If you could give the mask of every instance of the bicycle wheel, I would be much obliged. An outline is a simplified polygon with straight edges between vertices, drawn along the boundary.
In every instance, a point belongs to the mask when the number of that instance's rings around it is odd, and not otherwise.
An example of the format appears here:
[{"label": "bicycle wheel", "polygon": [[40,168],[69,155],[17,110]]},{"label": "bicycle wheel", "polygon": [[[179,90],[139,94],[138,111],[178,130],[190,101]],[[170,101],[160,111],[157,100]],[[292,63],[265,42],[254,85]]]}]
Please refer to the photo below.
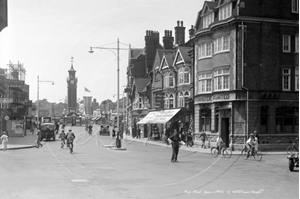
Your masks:
[{"label": "bicycle wheel", "polygon": [[258,149],[255,153],[254,151],[254,156],[255,160],[260,161],[262,160],[262,154]]},{"label": "bicycle wheel", "polygon": [[232,151],[228,148],[224,149],[223,150],[223,156],[226,158],[230,158],[232,155]]},{"label": "bicycle wheel", "polygon": [[212,156],[217,157],[219,153],[218,149],[216,147],[212,147],[211,150],[211,154]]},{"label": "bicycle wheel", "polygon": [[248,158],[248,150],[247,149],[243,149],[241,153],[241,154],[243,158],[243,159],[247,160]]},{"label": "bicycle wheel", "polygon": [[291,155],[297,152],[295,148],[296,147],[290,146],[286,149],[287,154],[290,155]]}]

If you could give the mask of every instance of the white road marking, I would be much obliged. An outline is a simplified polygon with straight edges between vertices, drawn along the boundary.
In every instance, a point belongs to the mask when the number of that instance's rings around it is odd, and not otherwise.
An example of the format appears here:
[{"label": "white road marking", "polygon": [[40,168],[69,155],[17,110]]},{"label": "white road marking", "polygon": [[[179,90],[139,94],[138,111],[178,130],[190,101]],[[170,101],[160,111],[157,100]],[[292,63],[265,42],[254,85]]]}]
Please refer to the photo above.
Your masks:
[{"label": "white road marking", "polygon": [[72,182],[90,182],[86,179],[72,179]]}]

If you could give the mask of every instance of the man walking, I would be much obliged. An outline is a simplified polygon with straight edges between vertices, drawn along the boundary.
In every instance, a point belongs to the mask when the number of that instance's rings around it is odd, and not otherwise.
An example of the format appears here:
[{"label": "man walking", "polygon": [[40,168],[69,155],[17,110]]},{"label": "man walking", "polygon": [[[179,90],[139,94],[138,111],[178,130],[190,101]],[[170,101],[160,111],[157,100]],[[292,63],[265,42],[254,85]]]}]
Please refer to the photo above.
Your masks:
[{"label": "man walking", "polygon": [[41,144],[41,130],[39,129],[37,129],[37,134],[36,132],[37,137],[36,142],[37,146],[36,144],[36,148],[39,148],[40,145],[42,148],[43,144]]},{"label": "man walking", "polygon": [[200,135],[200,139],[202,143],[201,146],[201,148],[206,148],[205,145],[205,141],[207,138],[207,136],[204,130],[203,129]]},{"label": "man walking", "polygon": [[180,139],[179,134],[177,130],[178,129],[174,129],[174,131],[173,135],[170,136],[168,140],[171,143],[172,147],[172,156],[171,161],[172,163],[177,162],[178,162],[177,159],[179,151],[179,147],[181,143],[182,145],[181,137]]}]

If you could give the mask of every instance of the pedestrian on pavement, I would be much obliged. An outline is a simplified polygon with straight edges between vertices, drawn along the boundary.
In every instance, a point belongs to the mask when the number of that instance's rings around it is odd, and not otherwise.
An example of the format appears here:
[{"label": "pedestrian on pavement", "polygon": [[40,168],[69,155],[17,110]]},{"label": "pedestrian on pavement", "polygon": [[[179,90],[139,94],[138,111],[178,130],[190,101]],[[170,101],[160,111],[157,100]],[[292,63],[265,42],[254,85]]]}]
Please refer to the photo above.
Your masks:
[{"label": "pedestrian on pavement", "polygon": [[55,122],[55,131],[57,135],[59,131],[59,126],[58,122]]},{"label": "pedestrian on pavement", "polygon": [[171,162],[173,162],[171,163],[178,162],[177,158],[178,156],[180,144],[185,144],[181,139],[179,136],[179,133],[177,129],[175,127],[173,134],[174,135],[171,135],[168,139],[169,143],[170,142],[172,146],[172,153]]},{"label": "pedestrian on pavement", "polygon": [[138,128],[137,135],[137,139],[140,139],[141,134],[141,130],[139,126]]},{"label": "pedestrian on pavement", "polygon": [[259,138],[259,137],[256,130],[253,132],[254,136],[254,140],[255,150],[258,150]]},{"label": "pedestrian on pavement", "polygon": [[115,137],[116,135],[115,127],[114,129],[113,127],[112,133],[112,137]]},{"label": "pedestrian on pavement", "polygon": [[36,148],[39,148],[39,146],[43,147],[43,144],[41,142],[41,130],[39,129],[37,129],[37,134],[36,132],[37,137],[36,142]]},{"label": "pedestrian on pavement", "polygon": [[202,131],[199,138],[200,138],[201,142],[201,148],[206,148],[205,143],[206,138],[207,140],[207,136],[204,130],[202,130]]},{"label": "pedestrian on pavement", "polygon": [[5,151],[7,150],[8,138],[8,137],[5,131],[4,131],[1,137],[0,138],[2,141],[2,148],[3,146],[2,150]]}]

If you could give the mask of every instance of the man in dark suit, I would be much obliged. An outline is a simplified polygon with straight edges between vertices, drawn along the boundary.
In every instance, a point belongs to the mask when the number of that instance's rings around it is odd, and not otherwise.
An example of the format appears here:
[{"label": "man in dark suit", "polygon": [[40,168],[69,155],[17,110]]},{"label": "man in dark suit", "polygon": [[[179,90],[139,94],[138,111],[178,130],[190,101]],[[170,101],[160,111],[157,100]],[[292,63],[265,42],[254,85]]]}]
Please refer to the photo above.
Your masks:
[{"label": "man in dark suit", "polygon": [[170,136],[168,140],[171,143],[172,147],[172,156],[171,161],[172,163],[177,162],[178,162],[177,159],[179,151],[179,147],[181,143],[182,145],[181,137],[180,139],[179,134],[177,130],[178,129],[174,129],[174,131],[173,135]]}]

